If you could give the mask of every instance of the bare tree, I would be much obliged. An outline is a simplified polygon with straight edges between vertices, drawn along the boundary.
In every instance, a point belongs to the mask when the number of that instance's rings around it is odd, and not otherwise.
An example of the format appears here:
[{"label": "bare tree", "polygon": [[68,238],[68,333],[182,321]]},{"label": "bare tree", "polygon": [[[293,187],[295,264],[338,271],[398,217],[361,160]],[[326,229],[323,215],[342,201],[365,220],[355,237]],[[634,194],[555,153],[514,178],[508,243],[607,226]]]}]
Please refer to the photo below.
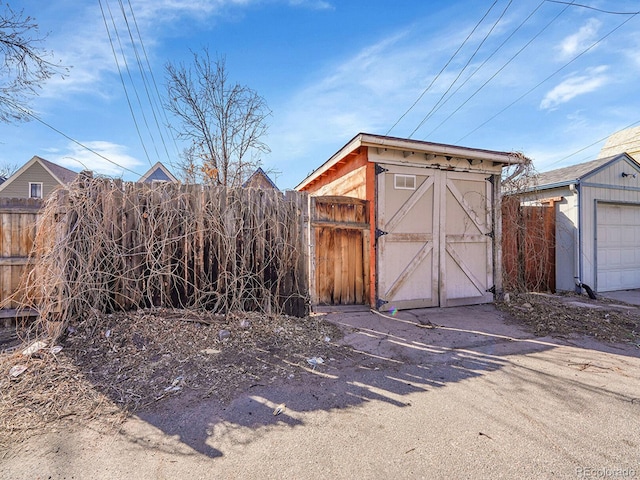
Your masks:
[{"label": "bare tree", "polygon": [[264,99],[250,88],[229,81],[224,58],[211,59],[206,48],[202,54],[194,53],[192,66],[166,64],[168,99],[166,106],[179,120],[180,126],[175,128],[179,137],[188,141],[190,145],[184,150],[182,167],[186,181],[196,178],[210,184],[230,186],[239,186],[261,163],[260,154],[270,152],[269,147],[261,140],[267,130],[266,119],[271,113]]},{"label": "bare tree", "polygon": [[46,37],[39,34],[38,26],[30,16],[24,16],[23,10],[16,12],[6,3],[3,10],[0,14],[0,51],[3,57],[2,69],[0,75],[0,121],[7,122],[29,120],[27,101],[27,96],[37,94],[37,89],[41,87],[42,83],[56,74],[64,75],[67,69],[48,60],[51,54],[40,46]]},{"label": "bare tree", "polygon": [[19,170],[20,166],[16,164],[13,164],[6,162],[2,163],[0,163],[0,179],[7,179]]}]

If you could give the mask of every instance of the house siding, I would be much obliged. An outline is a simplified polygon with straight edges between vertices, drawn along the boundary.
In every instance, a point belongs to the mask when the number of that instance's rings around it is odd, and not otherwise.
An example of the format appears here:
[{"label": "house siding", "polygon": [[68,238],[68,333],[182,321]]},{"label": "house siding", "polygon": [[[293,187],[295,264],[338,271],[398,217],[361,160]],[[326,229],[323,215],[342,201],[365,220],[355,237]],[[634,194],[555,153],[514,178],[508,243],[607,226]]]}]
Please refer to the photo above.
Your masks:
[{"label": "house siding", "polygon": [[60,185],[40,163],[36,162],[23,172],[9,184],[0,193],[0,197],[5,198],[29,198],[29,182],[42,182],[43,186],[43,197],[45,198],[49,195]]},{"label": "house siding", "polygon": [[[640,204],[640,169],[625,159],[612,164],[605,169],[597,171],[583,180],[581,186],[581,201],[582,245],[582,282],[596,289],[597,266],[597,240],[596,236],[597,228],[597,202],[633,204]],[[623,173],[636,173],[636,179],[631,176],[621,177]]]}]

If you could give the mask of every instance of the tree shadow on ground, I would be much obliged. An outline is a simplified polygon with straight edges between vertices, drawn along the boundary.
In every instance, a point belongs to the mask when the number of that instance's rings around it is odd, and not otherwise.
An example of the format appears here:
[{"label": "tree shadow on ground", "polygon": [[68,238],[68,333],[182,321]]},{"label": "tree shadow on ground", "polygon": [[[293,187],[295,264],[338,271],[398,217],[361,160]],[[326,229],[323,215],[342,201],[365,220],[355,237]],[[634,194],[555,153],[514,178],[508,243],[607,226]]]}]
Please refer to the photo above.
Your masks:
[{"label": "tree shadow on ground", "polygon": [[[337,412],[361,406],[369,402],[385,402],[398,408],[411,409],[410,394],[442,388],[450,384],[474,378],[500,369],[510,363],[508,356],[516,354],[528,354],[553,348],[557,345],[542,339],[536,339],[515,327],[506,325],[493,306],[479,306],[401,312],[395,316],[365,313],[327,315],[327,319],[343,327],[346,333],[342,342],[349,351],[348,359],[326,359],[325,363],[305,369],[293,379],[275,385],[250,388],[226,406],[213,401],[182,396],[170,399],[154,410],[138,413],[139,418],[199,453],[214,458],[224,454],[215,445],[225,441],[240,445],[252,442],[273,429],[285,426],[295,428],[304,425],[304,413],[316,411]],[[275,415],[273,410],[280,404],[286,404],[283,412]],[[144,444],[130,432],[132,441]]]}]

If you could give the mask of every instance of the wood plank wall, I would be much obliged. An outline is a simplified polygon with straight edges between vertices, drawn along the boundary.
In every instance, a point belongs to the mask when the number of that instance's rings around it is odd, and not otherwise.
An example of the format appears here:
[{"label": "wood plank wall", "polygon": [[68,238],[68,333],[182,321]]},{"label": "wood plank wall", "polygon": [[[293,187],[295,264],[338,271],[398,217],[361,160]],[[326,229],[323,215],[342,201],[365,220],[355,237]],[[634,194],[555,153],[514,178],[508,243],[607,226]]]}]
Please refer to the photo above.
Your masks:
[{"label": "wood plank wall", "polygon": [[43,203],[41,199],[0,198],[0,308],[12,309],[17,307],[17,302],[9,298],[18,290],[22,276],[31,268],[29,264],[29,257],[36,234],[37,221],[40,216],[40,209]]},{"label": "wood plank wall", "polygon": [[369,300],[369,234],[368,201],[347,197],[311,197],[312,206],[311,210],[314,241],[314,268],[312,301],[321,305],[339,305],[366,304]]}]

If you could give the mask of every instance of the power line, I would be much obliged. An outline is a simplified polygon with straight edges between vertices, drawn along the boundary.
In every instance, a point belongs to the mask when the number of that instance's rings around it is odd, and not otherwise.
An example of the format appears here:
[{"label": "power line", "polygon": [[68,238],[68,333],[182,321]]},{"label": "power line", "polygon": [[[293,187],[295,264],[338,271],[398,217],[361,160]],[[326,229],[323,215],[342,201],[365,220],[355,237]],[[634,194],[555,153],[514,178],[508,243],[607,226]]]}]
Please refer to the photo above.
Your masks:
[{"label": "power line", "polygon": [[[498,75],[517,57],[532,43],[570,7],[567,6],[562,10],[553,18],[535,35],[523,46],[500,68],[488,79],[460,105],[435,127],[427,136],[431,135],[441,127],[445,123],[449,120],[472,99],[488,84]],[[525,22],[537,11],[546,0],[545,0],[526,18]]]},{"label": "power line", "polygon": [[485,42],[493,32],[495,28],[502,19],[511,5],[513,0],[509,0],[509,1],[499,17],[494,23],[483,39],[477,47],[464,66],[460,71],[454,80],[442,95],[426,116],[422,120],[407,138],[412,138],[412,137],[432,115],[436,109],[441,103],[451,89],[459,79],[460,77],[467,68]]},{"label": "power line", "polygon": [[458,143],[481,128],[501,114],[535,90],[574,62],[592,49],[611,35],[636,16],[634,15],[628,18],[604,36],[591,45],[579,54],[529,90],[481,124],[473,130],[456,141]]},{"label": "power line", "polygon": [[640,14],[640,11],[632,12],[628,12],[610,11],[601,9],[587,5],[581,4],[577,4],[573,2],[562,1],[560,0],[544,0],[547,2],[552,3],[563,4],[580,7],[584,8],[589,9],[603,13],[618,15],[635,15]]},{"label": "power line", "polygon": [[431,82],[423,91],[413,103],[388,130],[385,135],[388,135],[399,123],[417,104],[430,89],[468,41],[476,30],[481,24],[496,4],[498,0],[495,0],[484,15],[477,23],[472,30],[467,36],[463,42],[454,53],[436,76],[435,76]]},{"label": "power line", "polygon": [[[610,135],[608,135],[570,154],[560,159],[555,161],[548,165],[549,166],[555,165],[594,146],[603,141],[616,134],[634,126],[640,124],[640,120],[638,120],[617,131]],[[612,147],[620,146],[629,142],[624,142],[613,145]]]},{"label": "power line", "polygon": [[[138,49],[136,45],[136,41],[133,36],[123,1],[119,0],[120,7],[127,29],[140,74],[145,91],[147,99],[149,103],[154,121],[168,160],[169,160],[169,154],[159,124],[158,120],[151,97],[145,70],[142,63]],[[155,141],[148,124],[141,104],[141,110],[150,136],[154,144],[154,148],[159,158],[159,154],[157,149],[155,146]],[[139,41],[141,42],[141,37],[139,37]],[[129,5],[131,7],[130,2]]]},{"label": "power line", "polygon": [[[102,4],[102,0],[99,0],[99,3],[105,26],[119,75],[125,94],[132,118],[139,138],[143,149],[150,165],[152,164],[137,121],[125,83],[115,49]],[[126,58],[120,40],[112,13],[108,1],[106,0],[106,3],[116,35],[120,44],[120,48],[123,55],[123,60],[128,71],[128,66],[126,62]],[[129,71],[130,80],[133,82]]]},{"label": "power line", "polygon": [[[456,89],[434,112],[435,113],[438,111],[452,99],[460,89],[469,82],[488,62],[497,53],[501,50],[504,46],[529,20],[544,4],[546,0],[542,0],[538,5],[504,40],[478,67],[474,72],[459,85]],[[435,131],[455,113],[462,107],[459,107],[456,111],[451,114],[427,135],[424,138],[431,136]],[[498,74],[496,73],[492,78]]]},{"label": "power line", "polygon": [[[179,155],[179,150],[175,138],[166,126],[169,122],[166,111],[162,106],[162,100],[147,53],[137,22],[130,0],[127,0],[136,31],[146,63],[149,74],[151,78],[156,96],[156,100],[161,107],[157,107],[163,115],[165,123],[165,130],[173,142],[177,155]],[[164,144],[164,138],[161,133],[161,137]],[[166,144],[164,149],[167,150]],[[168,150],[167,155],[169,156]]]},{"label": "power line", "polygon": [[96,155],[106,161],[124,170],[134,174],[141,177],[141,174],[126,167],[108,158],[102,154],[76,140],[43,120],[28,110],[13,102],[6,100],[11,103],[13,107],[21,111],[25,114],[46,126],[47,127],[66,138],[79,146]]}]

